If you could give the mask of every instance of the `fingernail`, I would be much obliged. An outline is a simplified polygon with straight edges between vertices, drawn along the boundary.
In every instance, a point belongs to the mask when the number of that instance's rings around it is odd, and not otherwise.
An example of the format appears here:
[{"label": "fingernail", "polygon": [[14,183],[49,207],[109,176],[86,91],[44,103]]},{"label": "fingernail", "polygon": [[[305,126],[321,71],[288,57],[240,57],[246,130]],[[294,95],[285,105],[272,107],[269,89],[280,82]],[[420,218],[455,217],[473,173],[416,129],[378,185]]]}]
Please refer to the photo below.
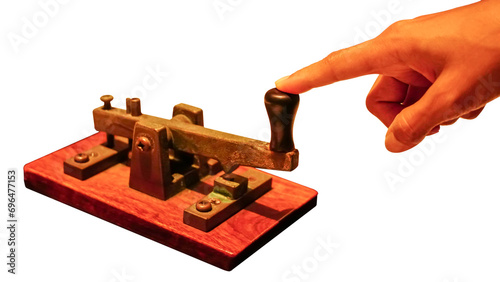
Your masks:
[{"label": "fingernail", "polygon": [[385,145],[388,151],[396,153],[398,152],[402,152],[410,148],[409,147],[409,146],[402,143],[398,140],[395,137],[392,131],[391,131],[387,133],[385,141]]},{"label": "fingernail", "polygon": [[275,82],[275,84],[278,88],[278,84],[279,84],[285,80],[288,79],[289,76],[285,76],[279,79]]}]

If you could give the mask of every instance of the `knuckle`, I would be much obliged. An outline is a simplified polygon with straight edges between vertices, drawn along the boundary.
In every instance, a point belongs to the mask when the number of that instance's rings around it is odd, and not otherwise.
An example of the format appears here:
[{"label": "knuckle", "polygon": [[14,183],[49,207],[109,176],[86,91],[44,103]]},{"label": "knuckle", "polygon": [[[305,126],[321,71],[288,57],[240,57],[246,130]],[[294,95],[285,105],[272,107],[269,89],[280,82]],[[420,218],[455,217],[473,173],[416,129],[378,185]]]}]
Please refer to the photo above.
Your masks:
[{"label": "knuckle", "polygon": [[441,106],[446,114],[446,118],[450,119],[453,118],[457,118],[465,115],[466,116],[470,113],[479,108],[482,103],[482,101],[473,95],[467,95],[467,93],[463,93],[455,91],[451,91],[447,93],[443,93],[439,96],[443,97],[441,102]]},{"label": "knuckle", "polygon": [[396,22],[395,22],[388,27],[386,29],[383,33],[384,34],[400,34],[404,33],[407,29],[411,22],[411,20],[401,20]]},{"label": "knuckle", "polygon": [[440,124],[440,125],[444,125],[445,126],[454,124],[458,119],[459,118],[453,118],[455,119],[447,120],[445,121]]},{"label": "knuckle", "polygon": [[452,120],[457,118],[461,116],[465,112],[465,108],[463,106],[463,96],[461,92],[456,89],[450,88],[442,88],[432,94],[432,110],[437,113],[439,113],[439,119],[444,122]]},{"label": "knuckle", "polygon": [[380,36],[376,38],[384,48],[390,50],[393,55],[398,58],[405,58],[411,56],[417,52],[418,52],[419,45],[418,40],[415,40],[415,35],[413,31],[413,20],[402,20],[392,24],[382,32]]},{"label": "knuckle", "polygon": [[365,101],[365,105],[367,109],[371,114],[376,115],[377,109],[377,105],[378,101],[376,97],[370,93],[371,94],[368,94]]},{"label": "knuckle", "polygon": [[480,109],[470,112],[461,116],[462,118],[467,119],[473,119],[477,118],[480,114],[482,112],[483,108],[480,108]]},{"label": "knuckle", "polygon": [[469,114],[465,114],[467,115],[463,115],[461,118],[465,119],[470,120],[477,118],[477,116],[480,114],[475,114],[471,115]]}]

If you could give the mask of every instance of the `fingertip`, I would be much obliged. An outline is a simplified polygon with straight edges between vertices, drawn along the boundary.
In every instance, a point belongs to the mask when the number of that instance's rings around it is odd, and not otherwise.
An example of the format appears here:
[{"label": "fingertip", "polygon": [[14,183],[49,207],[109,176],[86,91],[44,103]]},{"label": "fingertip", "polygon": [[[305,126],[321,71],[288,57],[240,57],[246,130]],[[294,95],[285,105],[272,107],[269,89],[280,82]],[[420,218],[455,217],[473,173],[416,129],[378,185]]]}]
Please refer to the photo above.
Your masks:
[{"label": "fingertip", "polygon": [[276,87],[279,88],[280,85],[282,85],[282,81],[283,82],[290,77],[288,76],[290,75],[286,76],[285,76],[279,79],[275,82]]},{"label": "fingertip", "polygon": [[299,94],[304,92],[308,90],[309,89],[302,89],[304,88],[302,84],[298,78],[297,79],[297,74],[295,74],[291,76],[285,76],[277,80],[275,83],[276,88],[281,91],[292,94]]},{"label": "fingertip", "polygon": [[[393,130],[389,130],[386,135],[385,144],[387,150],[394,153],[398,153],[406,151],[412,148],[418,144],[421,142],[418,142],[415,144],[410,145],[402,143],[402,142],[397,139],[392,131]],[[428,136],[433,135],[439,132],[440,131],[440,127],[439,125],[435,127],[426,135]]]},{"label": "fingertip", "polygon": [[284,92],[290,93],[292,93],[288,91],[290,87],[289,88],[289,83],[287,83],[287,81],[290,76],[289,75],[281,78],[276,81],[275,80],[275,85],[277,89]]},{"label": "fingertip", "polygon": [[395,153],[403,152],[411,148],[413,146],[409,146],[401,142],[395,137],[393,132],[389,130],[386,135],[385,142],[385,146],[388,151]]}]

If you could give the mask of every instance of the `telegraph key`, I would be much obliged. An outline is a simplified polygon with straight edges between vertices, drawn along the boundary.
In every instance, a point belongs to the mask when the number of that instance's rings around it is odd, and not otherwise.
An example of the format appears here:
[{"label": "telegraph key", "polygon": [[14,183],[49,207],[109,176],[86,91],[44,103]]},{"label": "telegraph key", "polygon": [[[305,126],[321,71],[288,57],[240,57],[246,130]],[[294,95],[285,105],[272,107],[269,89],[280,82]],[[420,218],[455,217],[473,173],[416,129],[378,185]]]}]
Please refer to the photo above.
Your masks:
[{"label": "telegraph key", "polygon": [[184,104],[175,105],[171,120],[143,114],[139,98],[126,99],[126,109],[113,108],[111,104],[113,98],[110,94],[102,96],[103,106],[94,109],[93,114],[95,129],[101,132],[35,161],[25,166],[25,182],[27,187],[48,196],[224,269],[230,270],[316,205],[317,191],[255,169],[260,168],[291,171],[297,167],[299,154],[293,143],[293,125],[299,102],[299,96],[272,89],[265,94],[265,104],[271,124],[271,139],[269,143],[205,128],[202,109]]}]

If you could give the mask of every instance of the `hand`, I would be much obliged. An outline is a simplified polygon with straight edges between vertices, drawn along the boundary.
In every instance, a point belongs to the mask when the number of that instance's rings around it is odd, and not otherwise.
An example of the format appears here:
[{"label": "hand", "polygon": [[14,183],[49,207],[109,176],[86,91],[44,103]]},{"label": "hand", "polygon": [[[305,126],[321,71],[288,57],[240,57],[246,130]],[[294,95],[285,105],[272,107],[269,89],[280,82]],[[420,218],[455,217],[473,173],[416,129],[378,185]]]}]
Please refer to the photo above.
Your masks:
[{"label": "hand", "polygon": [[410,149],[419,143],[428,135],[438,132],[440,125],[448,125],[454,123],[460,117],[470,119],[477,117],[486,104],[500,95],[500,1],[486,0],[477,3],[443,12],[394,23],[376,38],[352,47],[333,52],[322,60],[277,81],[275,86],[281,91],[297,94],[305,92],[313,88],[368,74],[380,74],[367,97],[366,104],[369,111],[381,120],[388,128],[385,143],[388,150],[392,152],[400,152]]}]

